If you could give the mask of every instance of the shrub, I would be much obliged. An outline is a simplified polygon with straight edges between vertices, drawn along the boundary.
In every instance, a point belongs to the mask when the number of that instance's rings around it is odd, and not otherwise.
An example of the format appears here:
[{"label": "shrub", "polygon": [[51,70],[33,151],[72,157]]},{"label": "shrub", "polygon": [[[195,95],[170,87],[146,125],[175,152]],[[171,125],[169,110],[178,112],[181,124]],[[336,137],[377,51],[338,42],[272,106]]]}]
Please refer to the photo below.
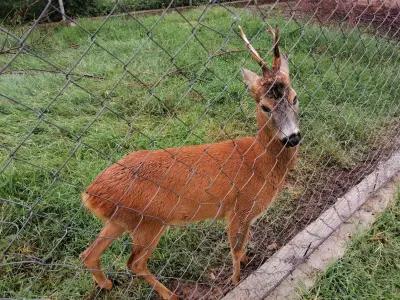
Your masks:
[{"label": "shrub", "polygon": [[[8,23],[18,24],[32,20],[38,17],[46,6],[48,2],[45,0],[0,0],[0,19],[4,20]],[[66,14],[71,17],[104,15],[111,11],[115,3],[115,0],[63,0]],[[120,0],[116,12],[153,9],[165,8],[170,4],[171,0],[155,0],[151,1],[143,0]],[[61,20],[61,15],[58,10],[59,6],[58,0],[52,0],[52,4],[48,10],[44,20],[51,21],[57,21]],[[210,0],[175,0],[171,5],[175,7],[180,6],[187,6],[191,2],[193,6],[207,3]],[[226,0],[220,2],[228,2]]]},{"label": "shrub", "polygon": [[[8,23],[21,23],[32,20],[38,17],[44,9],[48,2],[45,0],[0,0],[0,18],[4,20]],[[66,14],[73,17],[84,16],[91,16],[106,13],[107,11],[113,4],[109,1],[87,0],[84,1],[78,0],[63,0]],[[50,21],[56,21],[61,20],[61,15],[59,11],[59,5],[58,0],[53,0],[44,19]]]}]

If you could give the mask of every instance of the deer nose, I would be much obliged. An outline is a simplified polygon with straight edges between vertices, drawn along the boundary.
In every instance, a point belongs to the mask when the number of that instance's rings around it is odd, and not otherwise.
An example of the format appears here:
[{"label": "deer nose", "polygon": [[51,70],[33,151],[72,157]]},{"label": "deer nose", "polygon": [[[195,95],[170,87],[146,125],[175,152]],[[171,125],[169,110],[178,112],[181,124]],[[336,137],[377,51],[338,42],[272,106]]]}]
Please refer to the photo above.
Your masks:
[{"label": "deer nose", "polygon": [[281,141],[286,147],[293,147],[298,145],[301,140],[301,134],[299,133],[295,133],[293,134],[292,134],[288,137],[283,138]]}]

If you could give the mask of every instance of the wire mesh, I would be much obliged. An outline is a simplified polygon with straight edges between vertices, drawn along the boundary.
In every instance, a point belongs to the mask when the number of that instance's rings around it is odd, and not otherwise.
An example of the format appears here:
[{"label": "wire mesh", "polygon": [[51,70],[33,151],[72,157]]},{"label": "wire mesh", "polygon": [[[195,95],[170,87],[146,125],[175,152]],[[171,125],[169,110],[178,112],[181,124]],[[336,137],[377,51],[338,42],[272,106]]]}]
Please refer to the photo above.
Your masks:
[{"label": "wire mesh", "polygon": [[[4,18],[0,28],[1,165],[0,226],[1,271],[0,292],[1,297],[26,298],[48,297],[63,298],[123,298],[146,299],[158,297],[153,287],[125,266],[134,244],[127,234],[116,240],[103,255],[102,267],[115,284],[111,291],[97,288],[78,256],[96,238],[103,224],[85,209],[80,200],[81,194],[102,170],[112,165],[133,168],[119,159],[133,151],[140,151],[140,166],[153,161],[153,152],[167,160],[168,166],[153,164],[149,176],[136,177],[121,191],[128,194],[141,179],[150,182],[157,188],[148,198],[148,206],[162,198],[161,189],[166,189],[178,199],[175,206],[157,208],[175,215],[194,183],[205,181],[207,193],[222,176],[237,191],[236,178],[225,172],[232,162],[230,156],[220,157],[206,147],[189,166],[178,158],[184,146],[232,141],[256,134],[255,104],[241,79],[241,67],[260,72],[258,65],[252,60],[239,35],[238,25],[244,28],[254,46],[266,60],[272,57],[272,40],[264,31],[277,25],[281,32],[281,47],[289,57],[291,81],[300,101],[300,126],[303,139],[296,168],[288,174],[285,185],[275,201],[252,225],[247,252],[249,259],[242,267],[241,279],[253,272],[298,232],[317,217],[350,187],[371,171],[376,164],[398,148],[399,110],[399,9],[396,2],[330,1],[243,1],[236,3],[216,1],[188,9],[179,7],[172,1],[164,8],[150,14],[129,11],[117,1],[105,17],[68,19],[65,23],[45,23],[48,12],[59,12],[58,4],[49,0],[40,15],[31,23],[13,26]],[[185,226],[173,225],[165,232],[149,260],[149,267],[158,280],[183,299],[219,299],[235,286],[229,281],[233,271],[225,223],[217,218],[195,223],[189,217]],[[146,214],[144,209],[133,213],[142,217],[133,230],[133,236],[140,235],[139,226],[151,218],[165,226],[171,225],[156,214]],[[179,177],[177,165],[187,173],[186,186],[161,186],[163,180]],[[218,174],[204,172],[200,164],[205,161],[218,167]],[[274,165],[267,165],[267,174],[274,174]],[[118,204],[121,199],[103,199]],[[245,182],[259,175],[255,171]],[[242,160],[242,164],[251,165],[255,162]],[[186,212],[193,217],[196,211]],[[118,210],[110,218],[117,218]]]}]

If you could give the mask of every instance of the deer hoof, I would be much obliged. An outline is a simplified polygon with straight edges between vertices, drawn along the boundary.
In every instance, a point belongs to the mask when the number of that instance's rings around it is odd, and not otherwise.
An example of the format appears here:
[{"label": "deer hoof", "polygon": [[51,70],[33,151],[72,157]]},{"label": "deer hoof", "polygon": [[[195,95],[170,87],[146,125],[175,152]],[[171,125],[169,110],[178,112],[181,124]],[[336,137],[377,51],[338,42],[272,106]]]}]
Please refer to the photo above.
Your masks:
[{"label": "deer hoof", "polygon": [[239,283],[240,279],[240,275],[238,274],[234,274],[233,276],[232,274],[231,281],[235,286]]},{"label": "deer hoof", "polygon": [[102,289],[111,290],[113,286],[112,281],[108,279],[106,279],[106,280],[100,283],[98,283],[98,286]]}]

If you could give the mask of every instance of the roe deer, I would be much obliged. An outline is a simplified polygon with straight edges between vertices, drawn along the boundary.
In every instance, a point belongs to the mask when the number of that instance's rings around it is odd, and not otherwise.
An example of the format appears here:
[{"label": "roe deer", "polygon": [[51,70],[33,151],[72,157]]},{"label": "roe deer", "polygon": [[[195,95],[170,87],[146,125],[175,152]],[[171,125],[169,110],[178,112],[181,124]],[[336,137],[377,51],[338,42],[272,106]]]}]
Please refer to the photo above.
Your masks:
[{"label": "roe deer", "polygon": [[258,130],[255,137],[247,137],[210,144],[151,151],[137,151],[129,154],[103,171],[93,182],[82,195],[83,204],[106,223],[97,238],[80,256],[83,262],[93,275],[94,279],[101,288],[112,289],[112,283],[100,269],[100,256],[112,242],[125,232],[129,232],[133,241],[132,252],[127,264],[132,271],[146,280],[159,294],[163,299],[178,299],[178,297],[160,282],[156,278],[148,269],[147,262],[168,225],[186,224],[207,219],[226,219],[227,229],[233,263],[232,281],[236,284],[240,278],[240,263],[246,260],[245,249],[248,239],[250,225],[267,207],[281,188],[287,173],[294,165],[300,140],[298,121],[298,103],[296,93],[290,83],[288,61],[279,51],[279,29],[270,31],[274,39],[272,69],[267,65],[248,40],[242,29],[239,26],[241,36],[252,56],[261,66],[263,75],[259,76],[248,70],[242,69],[243,78],[256,102],[256,115]]}]

